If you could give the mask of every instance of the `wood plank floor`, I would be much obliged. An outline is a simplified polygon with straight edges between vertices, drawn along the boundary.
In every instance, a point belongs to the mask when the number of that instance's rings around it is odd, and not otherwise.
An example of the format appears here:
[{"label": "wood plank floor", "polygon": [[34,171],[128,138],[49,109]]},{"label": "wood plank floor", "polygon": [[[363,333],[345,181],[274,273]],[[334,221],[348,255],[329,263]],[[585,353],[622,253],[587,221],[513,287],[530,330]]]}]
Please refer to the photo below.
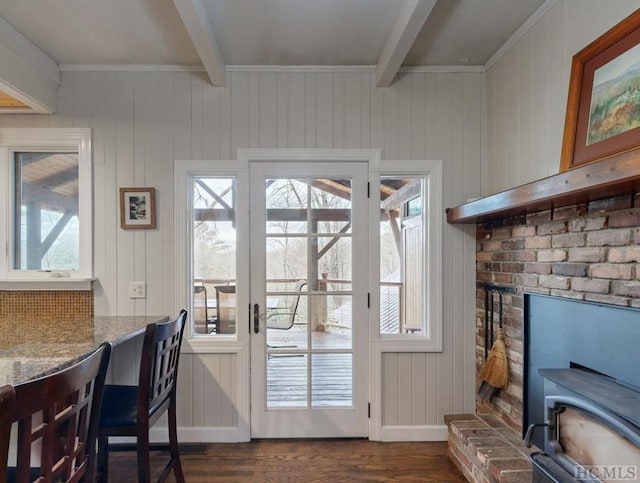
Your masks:
[{"label": "wood plank floor", "polygon": [[[220,443],[205,445],[185,445],[181,457],[187,483],[224,482],[352,482],[375,481],[465,482],[464,478],[447,457],[447,442],[432,442],[382,443],[363,440],[338,439],[334,440],[259,440],[246,443]],[[116,453],[110,455],[110,482],[136,481],[135,453]],[[166,453],[154,452],[151,459],[158,467],[166,462]],[[174,481],[172,475],[169,481]]]}]

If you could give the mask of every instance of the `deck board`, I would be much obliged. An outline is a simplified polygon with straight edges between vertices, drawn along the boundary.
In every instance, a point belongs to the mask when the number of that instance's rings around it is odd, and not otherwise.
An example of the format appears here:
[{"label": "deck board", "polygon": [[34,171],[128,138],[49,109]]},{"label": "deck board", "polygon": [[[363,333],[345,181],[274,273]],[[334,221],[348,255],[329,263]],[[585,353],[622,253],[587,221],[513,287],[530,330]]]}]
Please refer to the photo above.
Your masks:
[{"label": "deck board", "polygon": [[[294,328],[287,330],[270,330],[268,336],[270,347],[267,358],[267,408],[306,407],[308,403],[307,391],[309,351],[306,350],[308,339],[305,328]],[[336,406],[343,407],[352,405],[352,355],[348,353],[323,353],[311,355],[311,407],[321,407]],[[312,346],[314,350],[343,350],[351,348],[350,335],[321,332],[313,332],[312,337]]]}]

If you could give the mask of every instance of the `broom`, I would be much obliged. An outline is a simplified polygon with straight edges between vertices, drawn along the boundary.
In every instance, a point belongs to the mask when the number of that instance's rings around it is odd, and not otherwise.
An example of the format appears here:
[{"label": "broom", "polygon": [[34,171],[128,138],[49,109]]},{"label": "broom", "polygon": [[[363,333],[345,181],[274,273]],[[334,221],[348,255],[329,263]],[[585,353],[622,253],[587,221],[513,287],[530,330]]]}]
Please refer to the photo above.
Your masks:
[{"label": "broom", "polygon": [[503,327],[502,312],[502,293],[499,293],[499,326],[497,330],[497,339],[493,344],[484,366],[481,371],[480,376],[482,382],[479,390],[479,394],[486,399],[490,400],[494,396],[498,389],[502,389],[508,385],[509,377],[509,373]]}]

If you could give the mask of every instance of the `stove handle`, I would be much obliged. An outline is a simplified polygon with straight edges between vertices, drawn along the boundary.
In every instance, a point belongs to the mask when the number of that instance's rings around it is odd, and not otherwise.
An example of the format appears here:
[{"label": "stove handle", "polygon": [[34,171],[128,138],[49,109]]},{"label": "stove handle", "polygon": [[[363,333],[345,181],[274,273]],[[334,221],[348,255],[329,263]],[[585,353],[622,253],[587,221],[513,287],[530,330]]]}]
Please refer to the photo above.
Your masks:
[{"label": "stove handle", "polygon": [[533,446],[533,442],[532,441],[535,429],[539,427],[547,427],[550,425],[547,423],[538,423],[536,424],[530,424],[528,427],[524,437],[524,442],[527,448],[531,448]]}]

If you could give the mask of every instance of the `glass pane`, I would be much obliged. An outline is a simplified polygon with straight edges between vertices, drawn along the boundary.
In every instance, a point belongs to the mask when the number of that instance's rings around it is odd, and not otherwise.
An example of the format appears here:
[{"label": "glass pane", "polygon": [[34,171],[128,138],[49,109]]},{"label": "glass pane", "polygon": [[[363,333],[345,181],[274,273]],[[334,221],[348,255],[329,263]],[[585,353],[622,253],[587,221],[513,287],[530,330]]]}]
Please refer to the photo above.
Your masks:
[{"label": "glass pane", "polygon": [[306,280],[284,280],[276,279],[274,280],[267,280],[267,292],[271,293],[284,292],[308,292],[308,285]]},{"label": "glass pane", "polygon": [[201,208],[233,208],[235,204],[235,179],[229,178],[196,178],[194,181],[194,208],[198,209]]},{"label": "glass pane", "polygon": [[380,316],[380,332],[383,334],[396,334],[400,333],[400,329],[399,325],[400,319],[400,308],[401,284],[397,282],[387,281],[381,283],[380,292],[381,315]]},{"label": "glass pane", "polygon": [[401,334],[422,333],[424,321],[425,279],[423,256],[425,252],[424,231],[425,196],[423,190],[424,182],[422,177],[381,177],[380,206],[382,215],[380,225],[380,332],[384,334]]},{"label": "glass pane", "polygon": [[287,350],[307,349],[308,311],[308,295],[303,295],[297,296],[289,295],[287,296],[269,296],[267,299],[268,307],[266,313],[267,346],[269,352]]},{"label": "glass pane", "polygon": [[17,239],[14,247],[13,268],[20,270],[79,270],[79,224],[78,220],[79,178],[79,155],[74,153],[17,152],[14,155],[15,184],[14,203],[16,210],[14,216],[14,230]]},{"label": "glass pane", "polygon": [[351,179],[312,179],[311,198],[311,204],[312,208],[320,208],[337,209],[341,208],[346,209],[351,209]]},{"label": "glass pane", "polygon": [[311,305],[309,313],[309,326],[311,331],[312,349],[351,349],[352,345],[352,296],[336,295],[317,295],[311,297]]},{"label": "glass pane", "polygon": [[266,383],[267,389],[267,409],[291,407],[307,407],[308,385],[307,367],[308,363],[308,356],[304,354],[269,354],[267,357],[267,379]]},{"label": "glass pane", "polygon": [[[304,234],[307,230],[307,222],[286,221],[289,216],[300,216],[293,212],[299,212],[303,210],[270,210],[267,216],[273,217],[274,222],[269,218],[267,219],[266,230],[266,234]],[[306,211],[304,211],[304,215],[306,220]]]},{"label": "glass pane", "polygon": [[193,283],[194,287],[192,316],[194,334],[234,334],[236,323],[236,299],[235,294],[236,272],[236,256],[235,197],[235,178],[195,178],[193,186],[194,217],[193,222]]},{"label": "glass pane", "polygon": [[267,282],[296,282],[300,280],[306,280],[307,276],[307,237],[278,237],[278,238],[266,238],[266,266]]},{"label": "glass pane", "polygon": [[337,218],[344,219],[344,221],[319,221],[317,225],[317,229],[315,232],[320,234],[333,233],[344,233],[349,234],[352,232],[350,218],[350,212],[347,217],[347,213],[342,211],[335,213],[330,213],[333,217]]},{"label": "glass pane", "polygon": [[352,358],[352,354],[312,354],[312,407],[348,407],[352,406],[352,395],[353,391]]},{"label": "glass pane", "polygon": [[311,198],[311,202],[312,210],[311,217],[314,222],[314,233],[346,233],[350,232],[351,224],[351,180],[342,180],[316,179],[312,181]]},{"label": "glass pane", "polygon": [[266,232],[269,234],[280,234],[303,233],[307,231],[307,182],[293,179],[270,179],[266,181],[266,209],[267,215]]},{"label": "glass pane", "polygon": [[352,280],[352,241],[351,237],[323,237],[318,239],[318,253],[319,257],[318,264],[318,270],[322,278],[330,279],[333,283],[348,282]]},{"label": "glass pane", "polygon": [[307,209],[307,184],[305,180],[287,179],[266,179],[266,209],[276,208],[296,208]]}]

